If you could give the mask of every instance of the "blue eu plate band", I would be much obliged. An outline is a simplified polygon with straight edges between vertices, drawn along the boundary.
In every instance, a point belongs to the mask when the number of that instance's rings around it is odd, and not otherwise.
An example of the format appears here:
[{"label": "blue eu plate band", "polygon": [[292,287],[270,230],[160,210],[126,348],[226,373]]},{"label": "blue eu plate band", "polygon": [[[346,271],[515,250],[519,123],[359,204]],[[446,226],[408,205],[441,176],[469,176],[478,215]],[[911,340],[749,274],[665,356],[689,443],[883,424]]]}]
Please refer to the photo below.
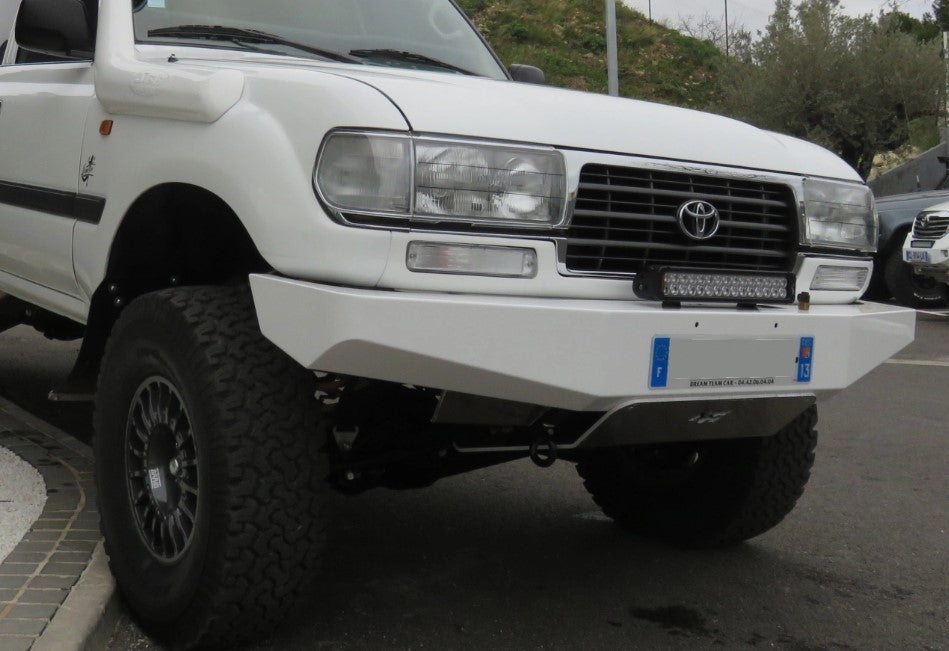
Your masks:
[{"label": "blue eu plate band", "polygon": [[801,337],[800,350],[798,360],[798,367],[797,382],[802,383],[810,383],[812,378],[812,369],[814,349],[814,337]]},{"label": "blue eu plate band", "polygon": [[666,388],[668,384],[669,358],[671,338],[667,337],[656,337],[653,341],[652,360],[651,367],[650,388]]}]

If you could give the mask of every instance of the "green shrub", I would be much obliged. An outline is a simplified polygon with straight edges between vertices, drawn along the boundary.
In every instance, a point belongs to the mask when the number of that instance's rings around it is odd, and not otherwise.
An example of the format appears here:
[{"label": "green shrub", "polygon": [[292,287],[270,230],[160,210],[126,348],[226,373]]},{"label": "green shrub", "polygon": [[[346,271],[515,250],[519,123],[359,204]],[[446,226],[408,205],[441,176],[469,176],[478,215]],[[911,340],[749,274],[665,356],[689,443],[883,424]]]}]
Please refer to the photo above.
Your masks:
[{"label": "green shrub", "polygon": [[[606,52],[607,48],[602,0],[459,0],[459,4],[469,15],[505,63],[526,63],[543,68],[551,85],[600,92],[607,90]],[[684,36],[663,26],[651,23],[640,13],[618,2],[617,7],[620,79],[620,93],[626,96],[694,107],[709,106],[719,95],[717,70],[722,56],[711,44]]]}]

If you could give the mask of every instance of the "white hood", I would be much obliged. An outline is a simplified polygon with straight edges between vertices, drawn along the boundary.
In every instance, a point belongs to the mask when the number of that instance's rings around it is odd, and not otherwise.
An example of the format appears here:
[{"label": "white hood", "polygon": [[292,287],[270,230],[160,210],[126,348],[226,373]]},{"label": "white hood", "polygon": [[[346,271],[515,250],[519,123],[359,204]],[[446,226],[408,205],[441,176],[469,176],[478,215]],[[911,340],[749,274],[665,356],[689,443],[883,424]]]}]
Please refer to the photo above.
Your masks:
[{"label": "white hood", "polygon": [[548,87],[436,73],[431,74],[373,68],[345,71],[348,77],[369,84],[388,96],[402,111],[414,131],[546,144],[564,148],[591,150],[797,174],[861,181],[854,170],[831,152],[810,143],[763,130],[732,119],[691,110],[639,101]]}]

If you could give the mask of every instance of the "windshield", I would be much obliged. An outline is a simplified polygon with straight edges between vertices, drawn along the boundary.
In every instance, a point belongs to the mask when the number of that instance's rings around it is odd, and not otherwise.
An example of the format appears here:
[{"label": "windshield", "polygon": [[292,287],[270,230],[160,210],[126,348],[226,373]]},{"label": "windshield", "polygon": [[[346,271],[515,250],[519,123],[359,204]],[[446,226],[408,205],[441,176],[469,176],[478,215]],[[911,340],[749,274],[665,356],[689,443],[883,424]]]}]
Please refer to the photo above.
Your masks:
[{"label": "windshield", "polygon": [[503,80],[507,74],[452,0],[207,0],[138,0],[134,14],[136,40],[140,43],[185,44],[333,60],[364,64],[442,71],[457,74],[473,74]]}]

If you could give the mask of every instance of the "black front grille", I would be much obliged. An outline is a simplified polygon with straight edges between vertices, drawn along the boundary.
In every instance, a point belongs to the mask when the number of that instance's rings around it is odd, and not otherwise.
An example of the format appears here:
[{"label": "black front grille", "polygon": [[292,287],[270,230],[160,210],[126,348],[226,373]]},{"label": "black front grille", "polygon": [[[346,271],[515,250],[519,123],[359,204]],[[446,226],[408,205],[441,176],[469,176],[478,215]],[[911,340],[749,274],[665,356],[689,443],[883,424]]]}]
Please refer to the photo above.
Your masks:
[{"label": "black front grille", "polygon": [[949,233],[949,214],[933,213],[920,215],[915,221],[913,234],[915,238],[938,240]]},{"label": "black front grille", "polygon": [[[636,273],[650,266],[673,266],[763,271],[792,271],[798,240],[798,222],[793,193],[789,187],[775,183],[731,179],[695,174],[617,167],[591,164],[582,168],[577,202],[567,236],[566,265],[569,271],[587,273]],[[706,241],[693,241],[683,233],[677,222],[677,214],[681,205],[693,200],[705,200],[720,211],[721,225],[717,235]]]}]

